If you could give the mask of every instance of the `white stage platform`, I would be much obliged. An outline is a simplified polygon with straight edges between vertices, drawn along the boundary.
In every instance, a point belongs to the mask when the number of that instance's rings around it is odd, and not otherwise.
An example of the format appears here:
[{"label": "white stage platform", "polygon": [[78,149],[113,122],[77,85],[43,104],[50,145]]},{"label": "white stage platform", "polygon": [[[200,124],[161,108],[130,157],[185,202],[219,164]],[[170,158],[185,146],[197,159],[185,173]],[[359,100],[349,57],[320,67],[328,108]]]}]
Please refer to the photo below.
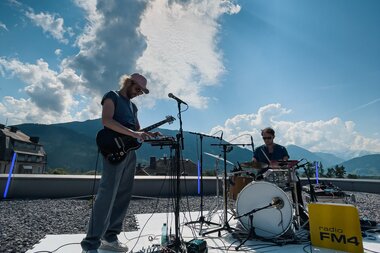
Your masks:
[{"label": "white stage platform", "polygon": [[[174,214],[160,213],[153,214],[140,214],[136,215],[137,222],[140,230],[131,232],[124,232],[119,235],[119,240],[129,246],[130,252],[147,253],[153,253],[154,249],[153,245],[160,245],[162,224],[166,223],[173,228],[172,233],[174,235]],[[181,233],[185,243],[195,238],[207,240],[208,253],[235,251],[235,247],[239,245],[239,241],[226,231],[222,231],[220,238],[217,233],[212,233],[203,237],[199,235],[199,223],[188,226],[183,224],[189,221],[198,219],[199,212],[190,212],[180,214]],[[86,236],[83,234],[62,234],[60,235],[48,235],[44,238],[30,250],[26,253],[46,252],[63,253],[81,253],[80,241]],[[290,244],[281,246],[258,240],[248,240],[246,244],[239,249],[239,252],[289,252],[293,253],[304,252],[316,252],[320,253],[335,252],[341,252],[337,251],[310,246],[310,242],[306,242],[302,244]],[[380,241],[370,241],[364,239],[363,245],[366,252],[380,252]],[[222,211],[213,215],[213,221],[219,223]],[[236,227],[237,221],[232,218],[229,222],[231,227]],[[109,251],[99,250],[98,253],[112,253]],[[207,229],[212,230],[218,226],[211,226]],[[204,211],[204,216],[208,213]]]}]

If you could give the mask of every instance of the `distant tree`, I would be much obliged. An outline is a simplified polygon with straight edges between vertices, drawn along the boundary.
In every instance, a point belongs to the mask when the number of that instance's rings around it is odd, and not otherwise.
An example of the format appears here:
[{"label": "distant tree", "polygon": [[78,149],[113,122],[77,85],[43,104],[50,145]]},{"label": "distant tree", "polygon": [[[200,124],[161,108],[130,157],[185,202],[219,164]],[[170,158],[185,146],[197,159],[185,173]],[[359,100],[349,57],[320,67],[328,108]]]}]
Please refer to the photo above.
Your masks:
[{"label": "distant tree", "polygon": [[308,162],[305,166],[305,172],[303,172],[302,176],[304,177],[308,176],[306,177],[314,177],[315,175],[315,166],[313,164]]},{"label": "distant tree", "polygon": [[325,172],[323,166],[323,165],[320,161],[319,166],[319,177],[326,177]]},{"label": "distant tree", "polygon": [[357,179],[359,177],[355,174],[349,174],[348,173],[347,178],[353,179]]},{"label": "distant tree", "polygon": [[336,174],[336,172],[334,168],[328,168],[327,170],[326,177],[330,178],[334,178]]},{"label": "distant tree", "polygon": [[207,170],[203,172],[202,175],[205,176],[215,176],[216,174],[217,173],[213,170]]},{"label": "distant tree", "polygon": [[339,166],[336,166],[335,171],[336,177],[339,178],[344,178],[344,176],[346,173],[345,169],[343,165]]}]

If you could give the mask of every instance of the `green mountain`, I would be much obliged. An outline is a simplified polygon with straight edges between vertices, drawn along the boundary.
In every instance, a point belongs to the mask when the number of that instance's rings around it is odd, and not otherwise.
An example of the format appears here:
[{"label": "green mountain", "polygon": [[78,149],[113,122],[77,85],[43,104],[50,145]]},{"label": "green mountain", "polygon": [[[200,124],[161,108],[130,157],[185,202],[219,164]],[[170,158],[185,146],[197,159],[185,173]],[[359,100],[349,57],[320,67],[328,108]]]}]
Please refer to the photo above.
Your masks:
[{"label": "green mountain", "polygon": [[326,168],[331,167],[344,162],[344,159],[341,158],[329,153],[319,152],[314,152],[314,154],[315,154],[322,159],[323,166]]},{"label": "green mountain", "polygon": [[360,157],[351,159],[340,164],[344,166],[347,173],[348,174],[353,174],[365,176],[380,176],[380,154],[375,154],[371,155],[367,155]]},{"label": "green mountain", "polygon": [[289,145],[286,147],[287,149],[291,160],[299,160],[304,158],[310,162],[315,161],[321,161],[322,158],[311,152],[305,149],[295,145]]},{"label": "green mountain", "polygon": [[85,171],[94,170],[97,152],[97,148],[93,137],[90,137],[67,128],[57,125],[24,124],[17,126],[20,130],[30,136],[40,136],[40,144],[42,144],[47,154],[48,168],[64,168],[70,171],[82,172]]},{"label": "green mountain", "polygon": [[[40,136],[40,141],[48,155],[48,168],[64,168],[74,173],[79,173],[95,169],[97,154],[97,147],[95,141],[96,134],[102,127],[100,119],[95,120],[89,120],[82,122],[73,122],[49,125],[35,124],[22,124],[17,126],[21,131],[30,136]],[[141,148],[137,150],[138,162],[144,164],[149,164],[150,158],[153,157],[160,158],[166,156],[174,155],[174,151],[171,151],[169,147],[153,147],[148,143],[144,143]],[[184,131],[184,144],[185,148],[182,152],[183,159],[189,159],[197,163],[200,152],[199,137]],[[233,163],[237,161],[250,161],[252,156],[252,151],[238,147],[233,147],[233,150],[227,154],[227,159]],[[222,147],[210,145],[221,143],[218,139],[203,137],[203,152],[210,153],[216,155],[222,154]],[[203,165],[204,171],[215,169],[216,158],[203,154]],[[163,135],[176,137],[177,131],[164,129],[158,129]],[[219,170],[223,170],[223,162],[219,161]],[[228,171],[233,167],[228,164]],[[98,166],[101,168],[101,161]]]},{"label": "green mountain", "polygon": [[[81,173],[95,169],[97,154],[98,154],[95,139],[96,134],[102,127],[100,119],[48,125],[36,124],[22,124],[17,126],[20,130],[30,136],[39,136],[41,145],[42,143],[48,156],[48,168],[64,168],[74,173]],[[332,167],[338,164],[343,164],[346,168],[347,173],[354,173],[360,175],[379,175],[380,155],[371,155],[358,158],[352,159],[343,163],[341,159],[331,154],[323,153],[314,153],[295,145],[289,145],[287,147],[291,160],[298,160],[304,159],[310,162],[315,161],[321,161],[324,168]],[[224,170],[224,165],[223,161],[212,156],[218,156],[223,157],[222,147],[214,144],[220,144],[220,140],[215,138],[203,137],[203,171],[218,169],[220,173]],[[166,156],[174,155],[174,151],[172,151],[167,147],[160,148],[156,146],[152,146],[148,143],[144,143],[141,148],[137,150],[138,162],[144,164],[149,164],[150,158],[153,157],[160,158]],[[184,149],[182,152],[182,158],[191,160],[197,162],[201,152],[199,136],[188,132],[184,131]],[[232,150],[226,154],[227,160],[233,163],[249,161],[252,159],[252,152],[248,149],[237,146],[233,146]],[[178,131],[165,129],[158,129],[163,135],[175,137]],[[227,164],[228,171],[234,166]],[[98,168],[102,168],[102,163],[99,161]]]},{"label": "green mountain", "polygon": [[335,156],[335,155],[327,153],[317,152],[311,152],[305,149],[295,145],[290,145],[286,147],[290,156],[290,159],[295,160],[305,159],[310,162],[317,161],[321,162],[323,166],[325,169],[336,165],[337,164],[342,163],[344,160]]}]

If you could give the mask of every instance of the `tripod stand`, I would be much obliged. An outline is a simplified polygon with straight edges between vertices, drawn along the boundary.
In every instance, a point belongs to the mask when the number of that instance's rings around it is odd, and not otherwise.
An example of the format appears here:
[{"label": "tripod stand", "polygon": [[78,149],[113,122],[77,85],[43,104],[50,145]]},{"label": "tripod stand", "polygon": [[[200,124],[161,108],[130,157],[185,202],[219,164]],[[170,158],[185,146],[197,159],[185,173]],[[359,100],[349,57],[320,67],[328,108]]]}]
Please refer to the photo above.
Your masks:
[{"label": "tripod stand", "polygon": [[184,224],[186,225],[200,223],[200,230],[199,235],[201,235],[203,224],[214,225],[220,225],[214,222],[206,221],[204,216],[203,215],[203,137],[209,137],[216,138],[220,139],[218,137],[212,136],[207,135],[199,133],[189,132],[190,134],[194,134],[199,136],[200,138],[200,192],[201,198],[200,209],[201,215],[197,221],[191,221]]},{"label": "tripod stand", "polygon": [[[232,231],[237,229],[231,228],[231,227],[228,222],[227,211],[227,206],[228,202],[227,195],[227,160],[226,153],[231,151],[232,150],[232,146],[243,145],[248,145],[246,144],[235,144],[223,143],[221,144],[210,144],[213,146],[222,146],[223,148],[224,169],[224,217],[223,226],[214,230],[208,231],[202,234],[202,236],[212,233],[217,232],[219,233],[218,235],[220,236],[220,232],[224,230],[228,231],[229,233],[234,232]],[[231,148],[227,152],[227,147]]]},{"label": "tripod stand", "polygon": [[236,217],[233,219],[238,219],[245,216],[249,216],[249,220],[250,228],[249,232],[247,236],[239,245],[235,247],[235,250],[239,250],[240,247],[245,244],[245,242],[252,238],[256,237],[255,229],[253,225],[253,214],[259,211],[267,208],[273,206],[273,204],[271,203],[266,206],[260,208],[256,208],[242,215]]}]

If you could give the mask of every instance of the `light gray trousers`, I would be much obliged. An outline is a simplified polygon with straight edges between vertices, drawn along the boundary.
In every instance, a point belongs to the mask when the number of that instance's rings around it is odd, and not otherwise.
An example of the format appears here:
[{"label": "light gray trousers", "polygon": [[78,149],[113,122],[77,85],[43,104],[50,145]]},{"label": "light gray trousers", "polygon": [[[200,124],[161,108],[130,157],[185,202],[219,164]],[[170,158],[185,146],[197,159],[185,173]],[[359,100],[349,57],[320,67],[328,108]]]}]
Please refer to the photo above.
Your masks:
[{"label": "light gray trousers", "polygon": [[136,163],[136,156],[135,151],[130,151],[122,162],[118,164],[110,164],[108,160],[103,157],[103,171],[88,227],[87,235],[81,242],[82,249],[87,250],[98,249],[101,243],[100,238],[110,242],[117,240],[117,236],[122,230],[123,222],[132,194]]}]

